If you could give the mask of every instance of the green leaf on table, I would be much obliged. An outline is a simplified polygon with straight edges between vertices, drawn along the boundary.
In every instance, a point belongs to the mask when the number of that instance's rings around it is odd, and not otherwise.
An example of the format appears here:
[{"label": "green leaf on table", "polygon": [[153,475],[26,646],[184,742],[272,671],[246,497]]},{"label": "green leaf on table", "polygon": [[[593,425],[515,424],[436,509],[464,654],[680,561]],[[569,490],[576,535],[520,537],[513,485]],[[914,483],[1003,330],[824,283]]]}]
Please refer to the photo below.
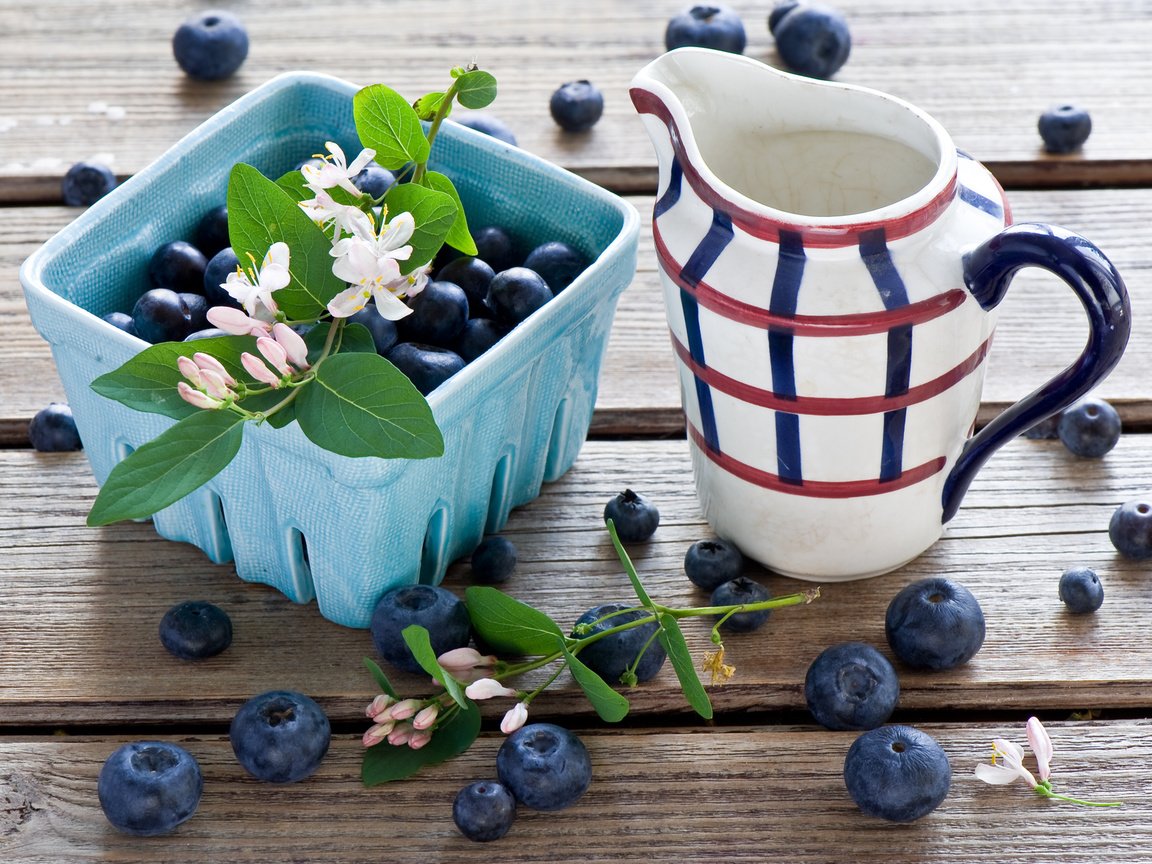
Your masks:
[{"label": "green leaf on table", "polygon": [[403,212],[411,212],[415,223],[415,230],[409,242],[413,251],[408,261],[398,262],[402,273],[408,273],[433,259],[456,221],[458,212],[456,201],[451,195],[414,183],[396,183],[386,191],[384,202],[388,209],[390,219]]},{"label": "green leaf on table", "polygon": [[472,109],[481,109],[486,107],[494,101],[497,95],[497,81],[493,75],[485,71],[477,69],[465,73],[456,79],[457,99],[464,107]]},{"label": "green leaf on table", "polygon": [[243,417],[229,410],[202,410],[179,421],[153,440],[141,446],[113,468],[100,490],[87,519],[88,526],[104,525],[123,520],[147,517],[183,498],[212,478],[227,466],[241,446]]},{"label": "green leaf on table", "polygon": [[627,552],[621,542],[612,519],[606,519],[606,526],[619,558],[622,564],[638,598],[643,606],[656,613],[656,609],[640,580],[637,572]]},{"label": "green leaf on table", "polygon": [[404,746],[394,746],[382,742],[366,750],[362,764],[361,778],[364,785],[369,787],[411,776],[425,766],[442,763],[466,751],[478,737],[481,724],[480,711],[470,701],[468,707],[459,710],[436,728],[429,743],[419,750]]},{"label": "green leaf on table", "polygon": [[461,685],[439,665],[436,653],[431,644],[428,630],[420,625],[410,625],[401,632],[403,639],[416,660],[425,671],[441,684],[452,699],[462,707],[467,707],[468,701]]},{"label": "green leaf on table", "polygon": [[698,676],[689,650],[682,632],[675,618],[670,613],[661,613],[658,617],[660,627],[658,638],[668,655],[689,705],[703,718],[712,719],[713,710],[708,696]]},{"label": "green leaf on table", "polygon": [[494,588],[486,586],[470,586],[465,593],[465,603],[474,629],[482,641],[498,653],[508,653],[524,655],[550,655],[562,650],[565,644],[565,637],[558,624],[544,613]]},{"label": "green leaf on table", "polygon": [[478,251],[469,230],[463,205],[456,189],[450,178],[438,172],[428,171],[425,175],[424,181],[430,188],[448,195],[452,198],[456,208],[456,216],[444,239],[451,246],[465,255],[475,256]]},{"label": "green leaf on table", "polygon": [[362,89],[354,95],[353,110],[356,128],[363,146],[375,150],[375,161],[384,168],[395,171],[409,162],[423,163],[428,160],[430,146],[417,112],[399,93],[380,83]]},{"label": "green leaf on table", "polygon": [[564,654],[573,677],[583,690],[599,717],[607,722],[619,722],[628,712],[630,706],[628,700],[615,690],[598,674],[581,661],[566,648]]},{"label": "green leaf on table", "polygon": [[371,674],[377,684],[384,693],[394,699],[399,699],[399,697],[386,675],[378,664],[372,658],[366,657],[363,660],[365,666]]},{"label": "green leaf on table", "polygon": [[387,360],[375,353],[350,352],[331,355],[316,365],[314,380],[302,388],[296,402],[296,418],[304,434],[317,445],[332,452],[349,457],[426,458],[442,456],[444,441],[428,403],[406,376]]},{"label": "green leaf on table", "polygon": [[[420,120],[425,121],[431,121],[440,109],[443,103],[445,92],[432,92],[421,97],[412,105],[415,111]],[[446,113],[451,111],[450,105]]]},{"label": "green leaf on table", "polygon": [[271,246],[281,241],[287,244],[290,254],[289,268],[291,279],[289,285],[275,292],[274,298],[280,309],[292,319],[311,319],[323,314],[329,301],[346,288],[346,284],[332,273],[331,241],[321,228],[316,225],[287,192],[250,165],[239,163],[232,168],[227,195],[229,234],[232,247],[244,268],[258,268]]}]

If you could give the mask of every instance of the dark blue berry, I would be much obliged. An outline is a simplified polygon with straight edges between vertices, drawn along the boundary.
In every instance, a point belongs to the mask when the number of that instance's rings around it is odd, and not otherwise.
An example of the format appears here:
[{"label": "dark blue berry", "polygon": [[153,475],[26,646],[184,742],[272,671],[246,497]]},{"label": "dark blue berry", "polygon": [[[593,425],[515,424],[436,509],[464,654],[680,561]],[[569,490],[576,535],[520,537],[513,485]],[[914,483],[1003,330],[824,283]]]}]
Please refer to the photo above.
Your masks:
[{"label": "dark blue berry", "polygon": [[786,66],[793,72],[813,78],[830,79],[847,61],[851,47],[851,37],[846,21],[838,11],[820,6],[799,4],[779,18],[773,31],[777,51]]},{"label": "dark blue berry", "polygon": [[483,259],[471,256],[459,256],[446,264],[437,271],[435,279],[452,283],[460,287],[467,297],[469,318],[489,318],[493,314],[486,301],[489,287],[495,275],[493,268]]},{"label": "dark blue berry", "polygon": [[516,814],[516,800],[512,793],[500,782],[493,780],[482,780],[472,783],[460,790],[453,802],[453,819],[460,832],[468,839],[479,842],[487,842],[501,838],[510,830]]},{"label": "dark blue berry", "polygon": [[494,272],[499,272],[519,264],[513,240],[507,231],[500,226],[490,225],[471,232],[477,248],[477,257],[489,264]]},{"label": "dark blue berry", "polygon": [[941,804],[950,790],[952,772],[947,755],[934,738],[914,728],[895,725],[882,727],[862,733],[851,746],[845,758],[843,776],[849,794],[863,813],[895,822],[905,823],[914,821],[928,814]]},{"label": "dark blue berry", "polygon": [[103,320],[111,324],[121,330],[134,336],[138,335],[136,331],[132,316],[120,311],[114,311],[103,316]]},{"label": "dark blue berry", "polygon": [[896,707],[900,690],[897,674],[891,663],[872,646],[858,642],[846,642],[826,648],[810,665],[805,678],[805,697],[808,709],[817,722],[831,730],[864,730],[876,728],[886,722]]},{"label": "dark blue berry", "polygon": [[659,526],[659,509],[651,502],[629,488],[610,499],[604,510],[604,519],[613,521],[619,539],[624,542],[639,542],[649,539]]},{"label": "dark blue berry", "polygon": [[64,403],[53,402],[37,412],[29,423],[28,431],[29,439],[34,449],[40,452],[61,452],[82,450],[82,444],[70,406]]},{"label": "dark blue berry", "polygon": [[517,146],[517,140],[515,135],[505,122],[491,114],[479,111],[473,111],[453,116],[454,120],[462,125],[487,135],[510,145]]},{"label": "dark blue berry", "polygon": [[248,34],[244,26],[236,16],[226,11],[213,10],[199,13],[186,20],[177,30],[173,37],[172,46],[175,59],[183,71],[190,77],[200,80],[216,80],[229,77],[237,71],[247,57],[249,46]]},{"label": "dark blue berry", "polygon": [[375,605],[370,624],[371,634],[375,648],[381,657],[398,668],[410,672],[421,672],[422,668],[413,656],[401,632],[410,625],[419,625],[428,630],[433,650],[437,656],[449,650],[467,646],[471,637],[471,622],[465,605],[451,592],[439,586],[414,585],[399,587],[386,592]]},{"label": "dark blue berry", "polygon": [[1047,109],[1040,117],[1038,123],[1038,130],[1047,152],[1055,154],[1064,154],[1076,151],[1085,143],[1091,133],[1092,123],[1089,113],[1085,110],[1068,104]]},{"label": "dark blue berry", "polygon": [[1100,458],[1114,448],[1121,436],[1121,419],[1115,408],[1106,401],[1095,398],[1087,398],[1069,407],[1061,413],[1057,428],[1058,436],[1067,449],[1075,455],[1085,458]]},{"label": "dark blue berry", "polygon": [[230,246],[228,228],[227,209],[226,205],[220,205],[207,212],[201,219],[194,233],[194,244],[203,253],[206,258],[210,260],[223,249]]},{"label": "dark blue berry", "polygon": [[98,777],[98,800],[107,820],[121,832],[141,836],[153,836],[169,833],[193,815],[199,803],[203,788],[202,772],[196,760],[185,749],[173,744],[156,741],[141,741],[125,744],[112,753],[103,764]]},{"label": "dark blue berry", "polygon": [[553,293],[544,278],[534,271],[523,267],[514,267],[496,274],[490,283],[487,304],[492,310],[495,318],[506,325],[513,326],[523,321],[533,312],[545,305],[553,297]]},{"label": "dark blue berry", "polygon": [[743,53],[746,45],[746,34],[741,18],[727,6],[713,5],[696,5],[669,20],[664,37],[666,50],[689,46],[708,48],[739,54]]},{"label": "dark blue berry", "polygon": [[229,736],[235,756],[243,768],[256,779],[273,783],[290,783],[304,779],[315,772],[329,748],[331,733],[330,723],[324,711],[313,699],[299,692],[283,690],[272,690],[253,697],[238,710],[230,724]]},{"label": "dark blue berry", "polygon": [[210,306],[225,306],[235,308],[242,308],[241,304],[223,287],[229,274],[236,272],[239,266],[239,260],[231,246],[227,246],[212,257],[205,268],[203,282],[203,293]]},{"label": "dark blue berry", "polygon": [[[657,623],[653,622],[603,637],[581,649],[577,656],[590,668],[611,685],[622,683],[631,684],[651,680],[659,671],[666,660],[666,651],[659,641],[654,639],[658,629]],[[573,636],[587,637],[648,616],[648,612],[625,603],[607,603],[588,609],[576,622]],[[635,680],[622,680],[625,673],[635,663]],[[582,625],[592,625],[586,633],[581,631]]]},{"label": "dark blue berry", "polygon": [[148,264],[148,279],[153,288],[168,288],[180,292],[200,292],[204,284],[204,276],[208,261],[200,250],[187,241],[172,241],[161,246],[155,251]]},{"label": "dark blue berry", "polygon": [[407,342],[421,342],[447,348],[461,333],[469,315],[469,300],[463,289],[451,281],[428,281],[422,291],[408,298],[407,304],[414,311],[398,321],[399,336]]},{"label": "dark blue berry", "polygon": [[897,658],[912,668],[936,670],[950,669],[969,661],[981,648],[985,635],[985,619],[979,603],[967,588],[949,579],[936,577],[917,581],[903,588],[889,604],[885,618],[886,637]]},{"label": "dark blue berry", "polygon": [[505,537],[494,535],[484,539],[471,554],[471,567],[472,581],[478,584],[490,585],[503,583],[511,577],[517,563],[518,551],[515,545]]},{"label": "dark blue berry", "polygon": [[1145,501],[1132,501],[1124,504],[1115,510],[1110,520],[1108,531],[1110,540],[1116,549],[1125,557],[1133,559],[1144,559],[1152,557],[1152,504]]},{"label": "dark blue berry", "polygon": [[561,128],[568,132],[584,132],[591,128],[602,117],[604,106],[603,95],[597,87],[587,80],[580,80],[565,83],[555,90],[550,98],[549,108],[553,119]]},{"label": "dark blue berry", "polygon": [[[771,594],[765,586],[747,577],[740,576],[717,587],[711,594],[710,606],[727,606],[748,604],[762,602],[771,599]],[[771,609],[739,612],[723,619],[720,629],[726,632],[738,633],[751,632],[763,626],[770,616]]]},{"label": "dark blue berry", "polygon": [[558,294],[587,268],[587,260],[584,255],[567,244],[560,241],[551,241],[540,245],[531,251],[522,266],[538,273],[547,283],[553,294]]},{"label": "dark blue berry", "polygon": [[528,724],[512,733],[501,746],[497,755],[497,772],[501,783],[509,789],[520,804],[536,810],[551,811],[563,809],[573,804],[589,788],[592,772],[591,761],[585,745],[574,733],[557,725],[546,723]]},{"label": "dark blue berry", "polygon": [[426,396],[451,377],[465,367],[465,362],[459,355],[448,349],[421,343],[402,342],[395,345],[386,356],[399,370],[405,374],[421,394]]},{"label": "dark blue berry", "polygon": [[185,601],[170,608],[161,619],[159,627],[159,638],[166,650],[179,659],[188,660],[198,660],[217,655],[230,646],[233,634],[231,621],[227,613],[212,603],[205,601]]},{"label": "dark blue berry", "polygon": [[139,337],[153,344],[169,341],[180,341],[190,332],[191,314],[186,303],[177,292],[167,288],[155,288],[146,292],[137,300],[132,312],[133,323]]},{"label": "dark blue berry", "polygon": [[1057,413],[1035,424],[1023,433],[1023,437],[1027,439],[1038,440],[1053,440],[1059,438],[1058,429],[1061,415]]},{"label": "dark blue berry", "polygon": [[353,185],[359,190],[375,198],[381,198],[396,181],[395,174],[374,162],[369,162],[352,180]]},{"label": "dark blue berry", "polygon": [[206,297],[202,294],[189,292],[179,292],[179,295],[189,309],[189,332],[196,332],[210,327],[207,317],[209,306]]},{"label": "dark blue berry", "polygon": [[88,206],[108,194],[117,184],[116,176],[108,167],[100,164],[80,162],[71,166],[64,176],[62,183],[62,199],[67,206]]},{"label": "dark blue berry", "polygon": [[452,347],[455,351],[466,363],[470,363],[493,346],[508,332],[508,328],[491,319],[485,318],[473,318],[467,322],[464,329]]},{"label": "dark blue berry", "polygon": [[398,329],[396,323],[381,316],[373,304],[366,307],[348,318],[348,323],[364,325],[371,334],[377,353],[385,357],[398,342]]},{"label": "dark blue berry", "polygon": [[783,0],[775,5],[769,14],[767,22],[770,34],[775,34],[776,29],[781,19],[800,4],[794,0]]},{"label": "dark blue berry", "polygon": [[1070,612],[1078,614],[1094,612],[1103,604],[1104,590],[1096,572],[1090,567],[1079,567],[1067,570],[1062,574],[1059,583],[1059,596]]},{"label": "dark blue berry", "polygon": [[684,559],[684,569],[687,576],[692,583],[705,590],[711,592],[721,585],[734,579],[742,574],[744,565],[743,555],[735,545],[720,539],[698,541],[689,548]]}]

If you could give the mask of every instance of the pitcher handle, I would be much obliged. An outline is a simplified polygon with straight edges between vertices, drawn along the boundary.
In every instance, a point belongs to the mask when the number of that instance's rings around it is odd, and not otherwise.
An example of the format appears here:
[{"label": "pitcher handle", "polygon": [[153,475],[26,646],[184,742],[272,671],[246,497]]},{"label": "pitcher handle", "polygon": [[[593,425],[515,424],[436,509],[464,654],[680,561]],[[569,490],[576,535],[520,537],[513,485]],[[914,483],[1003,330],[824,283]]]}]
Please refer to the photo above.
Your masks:
[{"label": "pitcher handle", "polygon": [[1129,339],[1131,314],[1127,290],[1117,270],[1096,246],[1077,234],[1061,227],[1036,223],[1021,223],[1011,226],[969,252],[964,259],[964,277],[969,290],[983,309],[991,310],[1001,302],[1015,273],[1025,266],[1037,266],[1058,276],[1072,289],[1085,309],[1089,322],[1089,337],[1077,360],[1038,389],[1006,409],[967,442],[945,482],[942,497],[944,523],[948,522],[956,513],[972,479],[995,450],[1035,424],[1074,403],[1104,378],[1117,364]]}]

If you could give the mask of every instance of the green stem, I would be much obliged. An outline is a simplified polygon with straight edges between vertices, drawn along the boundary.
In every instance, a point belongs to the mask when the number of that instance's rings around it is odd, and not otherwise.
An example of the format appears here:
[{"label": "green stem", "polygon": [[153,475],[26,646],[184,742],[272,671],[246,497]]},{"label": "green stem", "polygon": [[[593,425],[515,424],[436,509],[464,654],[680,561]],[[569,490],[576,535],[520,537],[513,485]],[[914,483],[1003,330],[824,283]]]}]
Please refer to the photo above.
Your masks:
[{"label": "green stem", "polygon": [[[427,138],[430,150],[440,126],[448,114],[457,92],[458,79],[454,79],[441,101],[436,113],[433,118],[427,134]],[[426,172],[427,161],[416,164],[411,183],[421,184]]]},{"label": "green stem", "polygon": [[1124,802],[1096,802],[1088,801],[1057,793],[1052,790],[1048,781],[1043,781],[1034,788],[1035,793],[1041,797],[1065,801],[1083,806],[1094,807],[1116,807],[1123,806]]},{"label": "green stem", "polygon": [[531,703],[531,701],[553,683],[563,671],[566,664],[559,667],[546,681],[530,693],[525,694],[522,700],[526,705]]}]

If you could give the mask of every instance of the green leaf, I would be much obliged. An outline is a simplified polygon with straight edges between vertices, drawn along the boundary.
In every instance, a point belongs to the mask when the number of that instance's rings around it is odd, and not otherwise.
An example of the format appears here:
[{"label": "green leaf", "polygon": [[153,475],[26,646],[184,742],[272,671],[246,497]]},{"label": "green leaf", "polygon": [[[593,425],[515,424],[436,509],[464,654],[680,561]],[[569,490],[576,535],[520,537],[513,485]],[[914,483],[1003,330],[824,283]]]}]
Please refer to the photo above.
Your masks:
[{"label": "green leaf", "polygon": [[482,641],[498,653],[547,656],[561,651],[566,643],[563,632],[555,621],[544,613],[494,588],[486,586],[470,586],[465,593],[465,603],[474,629]]},{"label": "green leaf", "polygon": [[256,353],[256,339],[250,336],[226,336],[188,342],[171,342],[152,345],[135,355],[115,370],[98,377],[90,384],[94,391],[138,411],[161,414],[178,420],[202,411],[188,403],[177,392],[177,384],[184,379],[177,366],[177,358],[201,352],[215,356],[236,380],[252,380],[240,363],[240,355],[244,352]]},{"label": "green leaf", "polygon": [[356,93],[352,104],[356,128],[363,146],[375,150],[375,161],[384,168],[395,171],[409,162],[424,163],[428,159],[430,147],[417,112],[399,93],[380,83],[362,89]]},{"label": "green leaf", "polygon": [[477,69],[467,72],[456,79],[457,93],[457,98],[461,105],[471,109],[481,109],[492,103],[497,95],[497,82],[494,76],[485,71]]},{"label": "green leaf", "polygon": [[372,675],[377,684],[384,693],[394,699],[399,699],[399,697],[386,675],[378,664],[368,656],[362,659],[365,666]]},{"label": "green leaf", "polygon": [[607,722],[619,722],[629,711],[629,701],[617,692],[596,673],[565,648],[564,654],[574,679],[582,688],[600,718]]},{"label": "green leaf", "polygon": [[114,467],[100,490],[87,519],[88,526],[104,525],[123,520],[149,516],[179,500],[198,488],[226,467],[240,449],[243,417],[229,410],[201,410],[178,422],[152,441],[141,446]]},{"label": "green leaf", "polygon": [[428,630],[421,625],[410,625],[403,630],[401,635],[416,660],[425,671],[441,684],[452,699],[461,707],[467,707],[468,701],[461,685],[438,664],[437,655],[431,644]]},{"label": "green leaf", "polygon": [[315,379],[303,388],[296,402],[296,416],[302,432],[317,445],[332,452],[351,457],[373,456],[383,458],[426,458],[442,456],[445,444],[428,403],[406,376],[384,358],[374,353],[351,352],[329,356],[315,367]]},{"label": "green leaf", "polygon": [[454,202],[456,209],[456,216],[445,237],[445,242],[465,255],[476,255],[478,251],[469,230],[463,205],[456,189],[450,178],[438,172],[428,171],[425,175],[425,183],[431,188],[449,195]]},{"label": "green leaf", "polygon": [[272,244],[282,241],[289,246],[291,280],[288,286],[275,292],[274,298],[280,309],[292,319],[312,319],[324,313],[328,302],[347,287],[345,283],[332,274],[331,240],[283,189],[251,166],[239,162],[231,172],[227,196],[229,232],[231,244],[242,265],[248,268],[260,265]]},{"label": "green leaf", "polygon": [[443,244],[444,240],[457,218],[457,204],[451,195],[414,183],[397,183],[390,187],[386,193],[384,202],[388,209],[390,219],[403,212],[410,212],[414,218],[416,229],[409,243],[414,250],[407,261],[399,262],[402,273],[407,273],[432,260]]},{"label": "green leaf", "polygon": [[660,627],[658,639],[666,651],[675,671],[685,696],[691,707],[703,718],[712,719],[713,710],[708,696],[695,670],[692,658],[681,630],[675,618],[670,613],[663,613],[658,616]]},{"label": "green leaf", "polygon": [[297,202],[310,199],[315,196],[308,187],[301,171],[293,170],[286,173],[276,180],[276,185]]},{"label": "green leaf", "polygon": [[612,519],[606,519],[606,525],[620,561],[625,570],[637,596],[643,606],[656,613],[656,608],[646,591],[639,578],[636,570],[620,540]]},{"label": "green leaf", "polygon": [[[413,107],[420,120],[427,121],[431,121],[440,109],[446,94],[443,92],[432,92],[421,97],[414,103]],[[446,117],[450,111],[450,105],[445,114]]]},{"label": "green leaf", "polygon": [[418,750],[405,746],[394,746],[382,742],[366,750],[362,764],[361,778],[365,786],[372,786],[409,777],[418,772],[424,766],[442,763],[466,751],[478,737],[481,723],[480,711],[471,702],[467,708],[458,710],[455,714],[436,728],[431,740],[426,746]]}]

